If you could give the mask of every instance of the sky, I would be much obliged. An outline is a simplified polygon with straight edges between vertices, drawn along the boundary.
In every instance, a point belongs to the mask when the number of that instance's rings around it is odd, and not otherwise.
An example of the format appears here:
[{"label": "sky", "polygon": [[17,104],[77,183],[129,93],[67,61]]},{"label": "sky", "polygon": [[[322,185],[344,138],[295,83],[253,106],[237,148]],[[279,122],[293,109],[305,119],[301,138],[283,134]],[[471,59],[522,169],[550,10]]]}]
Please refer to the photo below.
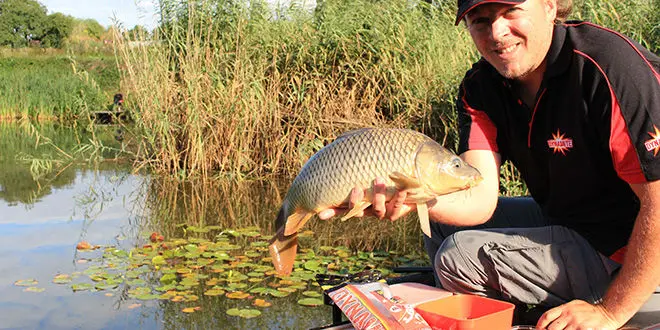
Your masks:
[{"label": "sky", "polygon": [[82,19],[93,18],[106,28],[113,24],[113,17],[123,24],[123,27],[130,29],[136,25],[141,25],[149,29],[151,29],[156,26],[156,20],[154,16],[155,10],[155,0],[51,0],[37,0],[48,9],[48,14],[58,12],[78,18]]}]

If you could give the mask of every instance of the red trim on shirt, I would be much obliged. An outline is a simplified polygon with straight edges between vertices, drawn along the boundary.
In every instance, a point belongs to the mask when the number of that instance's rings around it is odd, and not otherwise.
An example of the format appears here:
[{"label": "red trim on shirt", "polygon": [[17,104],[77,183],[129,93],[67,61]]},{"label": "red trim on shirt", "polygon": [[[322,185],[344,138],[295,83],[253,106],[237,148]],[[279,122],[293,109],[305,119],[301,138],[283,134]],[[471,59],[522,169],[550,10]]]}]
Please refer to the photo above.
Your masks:
[{"label": "red trim on shirt", "polygon": [[614,167],[619,177],[630,184],[643,183],[647,181],[644,175],[638,156],[634,147],[617,99],[609,80],[604,71],[595,60],[586,54],[575,49],[574,52],[584,57],[593,63],[601,73],[606,80],[610,92],[612,108],[611,111],[611,121],[609,145],[611,155]]},{"label": "red trim on shirt", "polygon": [[528,148],[531,148],[531,142],[532,128],[535,116],[536,113],[541,100],[547,89],[544,89],[539,97],[535,106],[529,123],[528,136]]},{"label": "red trim on shirt", "polygon": [[614,252],[613,254],[609,256],[610,259],[620,264],[623,264],[624,261],[627,248],[627,246],[623,246],[623,247]]},{"label": "red trim on shirt", "polygon": [[[654,74],[660,84],[660,73],[656,71],[654,67],[648,60],[640,51],[630,40],[620,33],[610,29],[588,22],[582,22],[577,24],[565,24],[568,26],[572,26],[587,25],[613,33],[621,38],[630,45],[633,49],[640,57],[649,67]],[[596,62],[592,60],[594,63]],[[611,86],[610,89],[611,91]]]},{"label": "red trim on shirt", "polygon": [[499,152],[496,141],[497,133],[497,129],[485,112],[477,110],[469,106],[464,96],[462,100],[466,112],[470,115],[471,121],[468,142],[468,149],[473,150],[488,150],[496,152]]}]

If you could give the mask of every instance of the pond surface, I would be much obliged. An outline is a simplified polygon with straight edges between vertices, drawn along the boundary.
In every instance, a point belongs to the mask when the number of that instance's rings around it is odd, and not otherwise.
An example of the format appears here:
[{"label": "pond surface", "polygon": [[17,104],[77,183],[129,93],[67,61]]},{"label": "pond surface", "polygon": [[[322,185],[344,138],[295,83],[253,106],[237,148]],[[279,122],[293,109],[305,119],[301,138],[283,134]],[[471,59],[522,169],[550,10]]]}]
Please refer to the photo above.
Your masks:
[{"label": "pond surface", "polygon": [[[221,281],[231,282],[232,274],[249,273],[268,268],[267,255],[262,246],[273,231],[272,224],[287,182],[219,183],[208,185],[171,183],[163,179],[134,174],[119,161],[107,161],[112,158],[112,150],[97,150],[106,161],[92,163],[93,156],[75,155],[86,140],[84,131],[50,125],[37,127],[26,124],[0,124],[0,303],[0,329],[305,329],[331,323],[331,309],[327,306],[308,307],[298,304],[303,292],[322,292],[312,280],[300,285],[287,297],[252,294],[243,299],[230,299],[223,295],[204,295],[206,288],[193,285],[183,302],[167,297],[154,297],[167,291],[163,275],[171,262],[182,260],[195,271],[209,268],[189,262],[192,254],[201,261],[213,259],[202,252],[226,256],[225,250],[258,245],[238,260],[254,260],[249,264],[232,261],[230,268],[204,272],[200,281],[208,285],[217,273]],[[398,221],[394,224],[369,221],[346,223],[316,221],[309,226],[315,233],[300,240],[300,246],[308,256],[316,253],[309,249],[327,245],[326,251],[343,253],[373,267],[386,261],[371,254],[356,256],[355,249],[382,249],[402,263],[414,260],[423,251],[415,221]],[[252,281],[247,287],[224,285],[222,291],[247,291],[258,286],[271,290],[285,282],[271,274]],[[324,267],[339,257],[330,257],[300,266],[302,273],[313,274],[319,263]],[[258,310],[260,315],[253,318],[243,318],[226,314],[232,308]],[[97,133],[97,138],[103,139],[106,146],[117,146],[112,129]],[[88,242],[99,249],[90,251],[76,249],[79,242]],[[254,307],[254,301],[260,298],[272,303],[270,307]],[[137,286],[147,286],[150,298],[135,292]],[[163,248],[158,240],[149,241],[150,233],[163,235]],[[177,281],[188,276],[177,267]],[[68,280],[58,284],[53,282],[59,274]],[[167,254],[175,250],[186,253],[185,257]],[[342,270],[352,272],[360,269],[353,265]],[[136,264],[135,256],[144,256],[144,262]],[[156,261],[159,253],[169,259]],[[82,282],[89,287],[74,290]],[[132,276],[137,269],[144,272]]]}]

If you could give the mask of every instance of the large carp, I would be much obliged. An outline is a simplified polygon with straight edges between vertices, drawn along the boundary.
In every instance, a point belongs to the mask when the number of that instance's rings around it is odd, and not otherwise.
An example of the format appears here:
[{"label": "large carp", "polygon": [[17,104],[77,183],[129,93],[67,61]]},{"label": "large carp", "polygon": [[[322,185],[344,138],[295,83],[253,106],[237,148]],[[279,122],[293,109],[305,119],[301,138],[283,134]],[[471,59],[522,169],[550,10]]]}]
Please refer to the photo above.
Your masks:
[{"label": "large carp", "polygon": [[273,263],[278,273],[282,275],[289,274],[292,270],[297,250],[297,232],[312,216],[327,208],[347,206],[352,187],[366,187],[364,198],[343,216],[342,221],[352,217],[371,205],[373,193],[371,184],[376,177],[383,177],[386,181],[386,200],[390,200],[397,190],[407,190],[406,203],[416,203],[422,231],[430,237],[429,217],[426,202],[438,196],[469,188],[479,183],[482,179],[478,170],[466,163],[460,158],[424,134],[408,129],[374,128],[364,128],[345,133],[313,155],[305,164],[289,188],[277,217],[276,224],[277,232],[271,241],[269,248]]}]

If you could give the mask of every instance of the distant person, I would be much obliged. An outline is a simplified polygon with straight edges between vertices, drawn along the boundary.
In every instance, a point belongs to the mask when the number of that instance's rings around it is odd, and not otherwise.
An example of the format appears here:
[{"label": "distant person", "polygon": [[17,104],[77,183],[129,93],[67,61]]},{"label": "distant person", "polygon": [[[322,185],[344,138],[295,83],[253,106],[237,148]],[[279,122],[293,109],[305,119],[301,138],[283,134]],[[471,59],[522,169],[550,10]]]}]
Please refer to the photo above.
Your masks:
[{"label": "distant person", "polygon": [[[459,152],[463,159],[480,170],[484,178],[480,185],[468,191],[439,197],[429,203],[432,237],[425,237],[425,244],[441,286],[455,292],[477,294],[511,301],[522,306],[529,304],[550,308],[537,320],[539,329],[617,329],[626,323],[654,293],[659,297],[660,271],[660,127],[660,58],[622,34],[587,22],[564,22],[572,8],[571,0],[459,0],[456,23],[464,22],[482,58],[472,66],[461,83],[457,103],[459,118]],[[396,219],[416,207],[404,203],[406,191],[399,192],[386,204],[382,178],[374,183],[373,207],[367,212],[382,218]],[[504,160],[509,160],[518,168],[533,198],[498,198],[500,167]],[[353,204],[362,198],[363,190],[355,188],[350,196]],[[320,218],[328,218],[344,210],[330,209],[320,213]]]}]

